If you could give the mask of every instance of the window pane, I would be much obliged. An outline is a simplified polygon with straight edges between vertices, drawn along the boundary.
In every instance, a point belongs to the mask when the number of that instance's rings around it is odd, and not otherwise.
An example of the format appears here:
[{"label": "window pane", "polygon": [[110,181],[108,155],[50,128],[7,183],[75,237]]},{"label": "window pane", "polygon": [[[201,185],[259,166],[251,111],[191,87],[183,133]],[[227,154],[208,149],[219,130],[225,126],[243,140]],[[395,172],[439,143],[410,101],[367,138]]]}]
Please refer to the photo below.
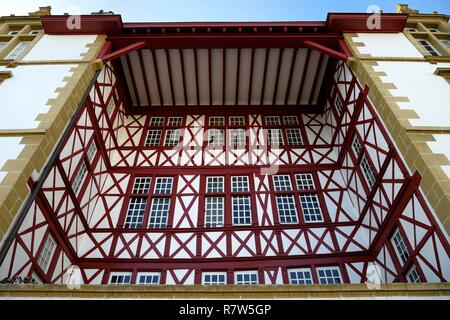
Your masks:
[{"label": "window pane", "polygon": [[317,271],[320,285],[321,284],[338,284],[342,283],[339,270],[337,267],[324,267],[322,268],[318,268]]},{"label": "window pane", "polygon": [[208,132],[208,145],[211,146],[223,146],[224,144],[224,130],[222,129],[209,129]]},{"label": "window pane", "polygon": [[225,126],[223,125],[225,124],[224,117],[219,117],[215,116],[213,117],[209,117],[209,126]]},{"label": "window pane", "polygon": [[306,173],[302,174],[296,174],[296,178],[297,186],[299,190],[310,190],[315,189],[313,179],[312,174]]},{"label": "window pane", "polygon": [[152,202],[151,211],[150,210],[149,228],[164,228],[167,226],[168,214],[169,210],[170,200],[169,198],[154,198]]},{"label": "window pane", "polygon": [[149,130],[147,136],[145,144],[145,146],[159,146],[161,137],[162,130]]},{"label": "window pane", "polygon": [[172,193],[173,179],[172,177],[157,177],[156,180],[154,193],[157,194],[170,194]]},{"label": "window pane", "polygon": [[206,186],[206,192],[209,193],[220,193],[224,192],[224,177],[222,176],[210,176],[212,177],[207,177]]},{"label": "window pane", "polygon": [[252,285],[257,284],[259,283],[258,278],[258,272],[256,271],[247,271],[245,272],[236,272],[235,275],[235,284],[242,285]]},{"label": "window pane", "polygon": [[52,236],[50,235],[49,235],[39,255],[38,261],[38,265],[41,267],[44,272],[46,272],[50,262],[56,244]]},{"label": "window pane", "polygon": [[131,198],[130,201],[127,213],[127,215],[125,223],[125,228],[139,228],[142,226],[143,218],[145,211],[147,200],[146,198]]},{"label": "window pane", "polygon": [[297,125],[299,124],[298,119],[298,117],[296,116],[284,116],[283,119],[285,125]]},{"label": "window pane", "polygon": [[232,179],[232,192],[249,192],[249,181],[248,176],[233,176]]},{"label": "window pane", "polygon": [[180,141],[181,131],[180,129],[167,129],[166,132],[164,144],[164,146],[176,146],[178,145]]},{"label": "window pane", "polygon": [[323,217],[321,211],[321,210],[318,199],[316,194],[301,194],[300,196],[300,200],[304,217],[305,222],[316,222],[323,221]]},{"label": "window pane", "polygon": [[181,126],[182,124],[182,117],[169,117],[168,124],[168,126]]},{"label": "window pane", "polygon": [[232,126],[244,126],[245,124],[245,117],[241,116],[230,116],[229,119],[229,124]]},{"label": "window pane", "polygon": [[288,128],[287,130],[286,128],[286,133],[289,145],[300,145],[304,142],[302,142],[301,130],[298,128]]},{"label": "window pane", "polygon": [[288,270],[289,279],[289,283],[292,284],[311,284],[313,283],[312,278],[311,271],[312,270],[304,268],[306,269],[296,269]]},{"label": "window pane", "polygon": [[293,196],[289,195],[284,195],[282,196],[277,196],[276,199],[280,223],[297,223],[298,221],[297,213]]},{"label": "window pane", "polygon": [[282,130],[280,129],[269,129],[267,130],[268,134],[268,145],[273,146],[282,146],[284,143],[282,132]]},{"label": "window pane", "polygon": [[134,184],[132,192],[134,194],[148,194],[150,190],[151,177],[140,177],[139,178],[135,178]]},{"label": "window pane", "polygon": [[273,178],[274,185],[275,191],[291,191],[292,189],[292,187],[290,177],[289,175],[274,175]]},{"label": "window pane", "polygon": [[163,126],[165,118],[163,117],[152,117],[150,120],[150,126]]},{"label": "window pane", "polygon": [[266,125],[279,125],[281,124],[280,119],[280,117],[278,116],[266,116],[265,119]]},{"label": "window pane", "polygon": [[224,197],[205,197],[205,227],[224,227]]},{"label": "window pane", "polygon": [[233,196],[232,199],[233,224],[234,225],[247,225],[251,224],[251,214],[250,197],[248,196]]}]

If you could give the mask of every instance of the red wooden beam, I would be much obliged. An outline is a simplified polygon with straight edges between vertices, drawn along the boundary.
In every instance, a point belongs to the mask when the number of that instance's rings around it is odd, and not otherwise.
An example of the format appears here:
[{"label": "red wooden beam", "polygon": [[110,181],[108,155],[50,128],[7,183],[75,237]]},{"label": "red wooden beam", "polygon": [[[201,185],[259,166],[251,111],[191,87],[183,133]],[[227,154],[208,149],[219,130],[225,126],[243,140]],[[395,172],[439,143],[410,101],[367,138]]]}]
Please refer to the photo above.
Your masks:
[{"label": "red wooden beam", "polygon": [[110,53],[103,56],[102,60],[105,62],[110,61],[112,60],[128,54],[129,53],[140,49],[145,47],[147,43],[143,41],[139,41],[129,45]]},{"label": "red wooden beam", "polygon": [[324,54],[326,54],[337,59],[345,61],[347,60],[348,56],[344,53],[339,52],[324,45],[318,43],[314,41],[303,41],[303,44],[307,47],[311,49],[314,49]]}]

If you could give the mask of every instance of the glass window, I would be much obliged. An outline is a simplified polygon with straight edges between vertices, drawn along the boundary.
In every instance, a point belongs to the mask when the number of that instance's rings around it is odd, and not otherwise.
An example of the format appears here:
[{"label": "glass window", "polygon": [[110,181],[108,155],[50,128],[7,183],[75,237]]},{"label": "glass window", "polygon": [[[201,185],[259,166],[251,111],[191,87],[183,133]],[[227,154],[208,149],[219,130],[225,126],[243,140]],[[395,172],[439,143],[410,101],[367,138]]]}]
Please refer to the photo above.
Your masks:
[{"label": "glass window", "polygon": [[151,178],[149,177],[137,177],[139,178],[135,178],[135,179],[132,192],[134,194],[148,194],[150,190]]},{"label": "glass window", "polygon": [[13,60],[17,58],[26,48],[29,44],[31,42],[21,42],[4,58],[7,59],[11,59]]},{"label": "glass window", "polygon": [[91,161],[94,157],[95,154],[97,150],[97,146],[96,145],[95,140],[93,140],[89,147],[87,151],[87,158]]},{"label": "glass window", "polygon": [[409,254],[407,247],[403,238],[399,230],[397,229],[393,236],[392,240],[397,251],[398,255],[403,263],[405,263],[408,259],[410,255]]},{"label": "glass window", "polygon": [[168,122],[168,126],[181,126],[182,124],[182,117],[169,117]]},{"label": "glass window", "polygon": [[229,122],[230,126],[244,126],[245,124],[245,117],[243,116],[230,116],[229,118]]},{"label": "glass window", "polygon": [[122,285],[131,283],[131,272],[112,272],[111,274],[109,283],[112,284],[122,284]]},{"label": "glass window", "polygon": [[212,116],[214,117],[209,117],[209,126],[224,126],[225,123],[224,118],[225,117]]},{"label": "glass window", "polygon": [[275,125],[281,125],[280,118],[279,116],[266,116],[265,119],[266,125],[272,126]]},{"label": "glass window", "polygon": [[233,225],[249,225],[252,223],[251,218],[251,213],[250,196],[233,196],[232,199],[232,207],[233,221]]},{"label": "glass window", "polygon": [[339,269],[338,267],[323,267],[321,268],[317,268],[317,272],[320,285],[321,284],[341,284],[342,282]]},{"label": "glass window", "polygon": [[233,176],[232,179],[232,192],[249,192],[249,177],[247,176]]},{"label": "glass window", "polygon": [[235,284],[240,285],[252,285],[257,284],[259,283],[258,278],[258,272],[256,271],[244,271],[240,272],[235,272]]},{"label": "glass window", "polygon": [[84,161],[82,161],[82,162],[77,173],[73,182],[72,183],[72,189],[75,194],[77,194],[80,189],[85,178],[87,173],[87,167]]},{"label": "glass window", "polygon": [[297,174],[295,175],[298,189],[301,190],[310,190],[315,189],[312,174],[308,173],[300,173],[302,174]]},{"label": "glass window", "polygon": [[319,222],[323,221],[323,217],[317,196],[318,195],[310,193],[312,194],[301,194],[300,197],[300,201],[302,208],[304,218],[305,222]]},{"label": "glass window", "polygon": [[166,132],[165,137],[164,146],[172,146],[170,147],[176,146],[179,144],[181,135],[181,129],[167,129]]},{"label": "glass window", "polygon": [[362,147],[359,139],[355,135],[354,141],[353,139],[352,147],[356,155],[358,156],[360,152]]},{"label": "glass window", "polygon": [[292,269],[288,270],[289,282],[291,284],[313,284],[311,270],[308,268],[302,268],[300,269]]},{"label": "glass window", "polygon": [[224,130],[222,129],[214,129],[214,128],[208,130],[208,145],[210,146],[219,147],[224,145]]},{"label": "glass window", "polygon": [[206,192],[209,193],[220,193],[224,192],[224,177],[222,176],[208,176],[206,182]]},{"label": "glass window", "polygon": [[173,177],[157,177],[156,180],[154,192],[154,194],[170,194],[172,191],[173,181]]},{"label": "glass window", "polygon": [[339,96],[340,95],[336,95],[335,105],[339,112],[342,112],[343,110],[343,104]]},{"label": "glass window", "polygon": [[209,228],[212,227],[224,227],[224,197],[205,197],[205,227]]},{"label": "glass window", "polygon": [[152,129],[150,130],[148,130],[148,132],[145,143],[145,146],[159,146],[162,132],[162,130],[158,130]]},{"label": "glass window", "polygon": [[418,272],[415,266],[413,265],[409,270],[406,275],[408,282],[413,283],[419,283],[421,282],[419,273]]},{"label": "glass window", "polygon": [[302,144],[302,140],[301,131],[299,128],[288,128],[287,130],[286,128],[286,133],[289,145],[300,145]]},{"label": "glass window", "polygon": [[125,228],[129,228],[133,229],[142,227],[142,224],[146,206],[147,202],[147,198],[134,197],[129,200],[130,201],[125,222]]},{"label": "glass window", "polygon": [[246,145],[246,133],[245,129],[239,128],[237,129],[231,129],[231,146],[237,147]]},{"label": "glass window", "polygon": [[38,260],[38,264],[44,272],[46,272],[50,263],[54,250],[56,246],[56,243],[52,236],[49,234],[39,255]]},{"label": "glass window", "polygon": [[[441,41],[444,45],[446,48],[450,50],[450,40],[441,40]],[[1,43],[0,45],[0,50],[1,48]]]},{"label": "glass window", "polygon": [[292,195],[283,195],[281,196],[276,196],[276,200],[279,217],[280,223],[297,223],[298,221],[297,213],[295,205],[294,198]]},{"label": "glass window", "polygon": [[156,229],[159,228],[165,228],[167,225],[168,217],[170,202],[170,198],[155,198],[152,200],[152,204],[150,212],[149,226],[147,227]]},{"label": "glass window", "polygon": [[226,273],[224,272],[209,272],[205,273],[202,273],[202,284],[205,285],[225,285],[226,283]]},{"label": "glass window", "polygon": [[164,117],[152,117],[150,120],[150,126],[163,126],[165,119]]},{"label": "glass window", "polygon": [[156,285],[160,284],[160,273],[154,272],[140,272],[137,274],[138,284],[143,285]]},{"label": "glass window", "polygon": [[418,40],[418,41],[426,51],[430,53],[430,55],[434,56],[438,56],[440,55],[438,51],[431,45],[431,43],[426,40]]},{"label": "glass window", "polygon": [[366,178],[369,185],[372,186],[375,182],[376,178],[371,166],[370,165],[368,159],[367,159],[365,154],[364,154],[361,159],[360,165]]},{"label": "glass window", "polygon": [[278,128],[274,129],[267,129],[268,135],[268,145],[273,146],[282,146],[284,143],[282,132],[282,130]]},{"label": "glass window", "polygon": [[292,191],[292,189],[291,180],[289,175],[274,175],[273,177],[274,187],[275,191]]},{"label": "glass window", "polygon": [[298,117],[296,116],[283,116],[283,120],[285,125],[297,125],[299,124],[298,119]]}]

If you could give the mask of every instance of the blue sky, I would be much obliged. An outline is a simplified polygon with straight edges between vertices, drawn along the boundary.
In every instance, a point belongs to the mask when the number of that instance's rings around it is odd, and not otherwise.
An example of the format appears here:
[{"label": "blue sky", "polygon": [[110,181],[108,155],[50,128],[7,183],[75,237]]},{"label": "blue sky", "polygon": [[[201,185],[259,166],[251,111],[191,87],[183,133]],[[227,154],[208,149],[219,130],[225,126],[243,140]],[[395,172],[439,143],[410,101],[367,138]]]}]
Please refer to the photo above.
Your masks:
[{"label": "blue sky", "polygon": [[375,5],[385,12],[394,12],[397,3],[408,3],[411,8],[418,9],[422,12],[427,13],[434,11],[450,14],[450,0],[402,0],[340,0],[315,0],[311,1],[301,0],[174,0],[145,1],[133,0],[101,0],[97,1],[81,0],[61,0],[55,1],[43,0],[20,0],[8,1],[2,0],[0,7],[0,15],[8,15],[12,13],[23,15],[35,10],[40,6],[52,5],[52,14],[62,14],[67,11],[72,14],[82,13],[89,13],[102,9],[107,11],[111,10],[122,15],[123,21],[285,21],[308,20],[325,20],[327,12],[366,12],[369,6]]}]

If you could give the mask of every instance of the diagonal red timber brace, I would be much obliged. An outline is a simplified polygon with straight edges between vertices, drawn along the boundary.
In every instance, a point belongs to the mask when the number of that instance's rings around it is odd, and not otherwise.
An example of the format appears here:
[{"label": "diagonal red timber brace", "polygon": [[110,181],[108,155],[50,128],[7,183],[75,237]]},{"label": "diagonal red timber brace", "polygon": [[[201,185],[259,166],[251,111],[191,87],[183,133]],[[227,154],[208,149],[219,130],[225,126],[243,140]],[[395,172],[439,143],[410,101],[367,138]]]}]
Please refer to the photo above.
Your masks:
[{"label": "diagonal red timber brace", "polygon": [[146,46],[146,42],[144,41],[139,41],[141,42],[136,42],[132,44],[120,49],[105,55],[102,57],[103,62],[107,62],[115,59],[125,55],[129,53],[140,49]]},{"label": "diagonal red timber brace", "polygon": [[310,49],[314,49],[322,53],[343,61],[345,62],[347,60],[348,56],[345,54],[325,46],[313,41],[310,41],[306,40],[308,41],[303,41],[304,45]]}]

